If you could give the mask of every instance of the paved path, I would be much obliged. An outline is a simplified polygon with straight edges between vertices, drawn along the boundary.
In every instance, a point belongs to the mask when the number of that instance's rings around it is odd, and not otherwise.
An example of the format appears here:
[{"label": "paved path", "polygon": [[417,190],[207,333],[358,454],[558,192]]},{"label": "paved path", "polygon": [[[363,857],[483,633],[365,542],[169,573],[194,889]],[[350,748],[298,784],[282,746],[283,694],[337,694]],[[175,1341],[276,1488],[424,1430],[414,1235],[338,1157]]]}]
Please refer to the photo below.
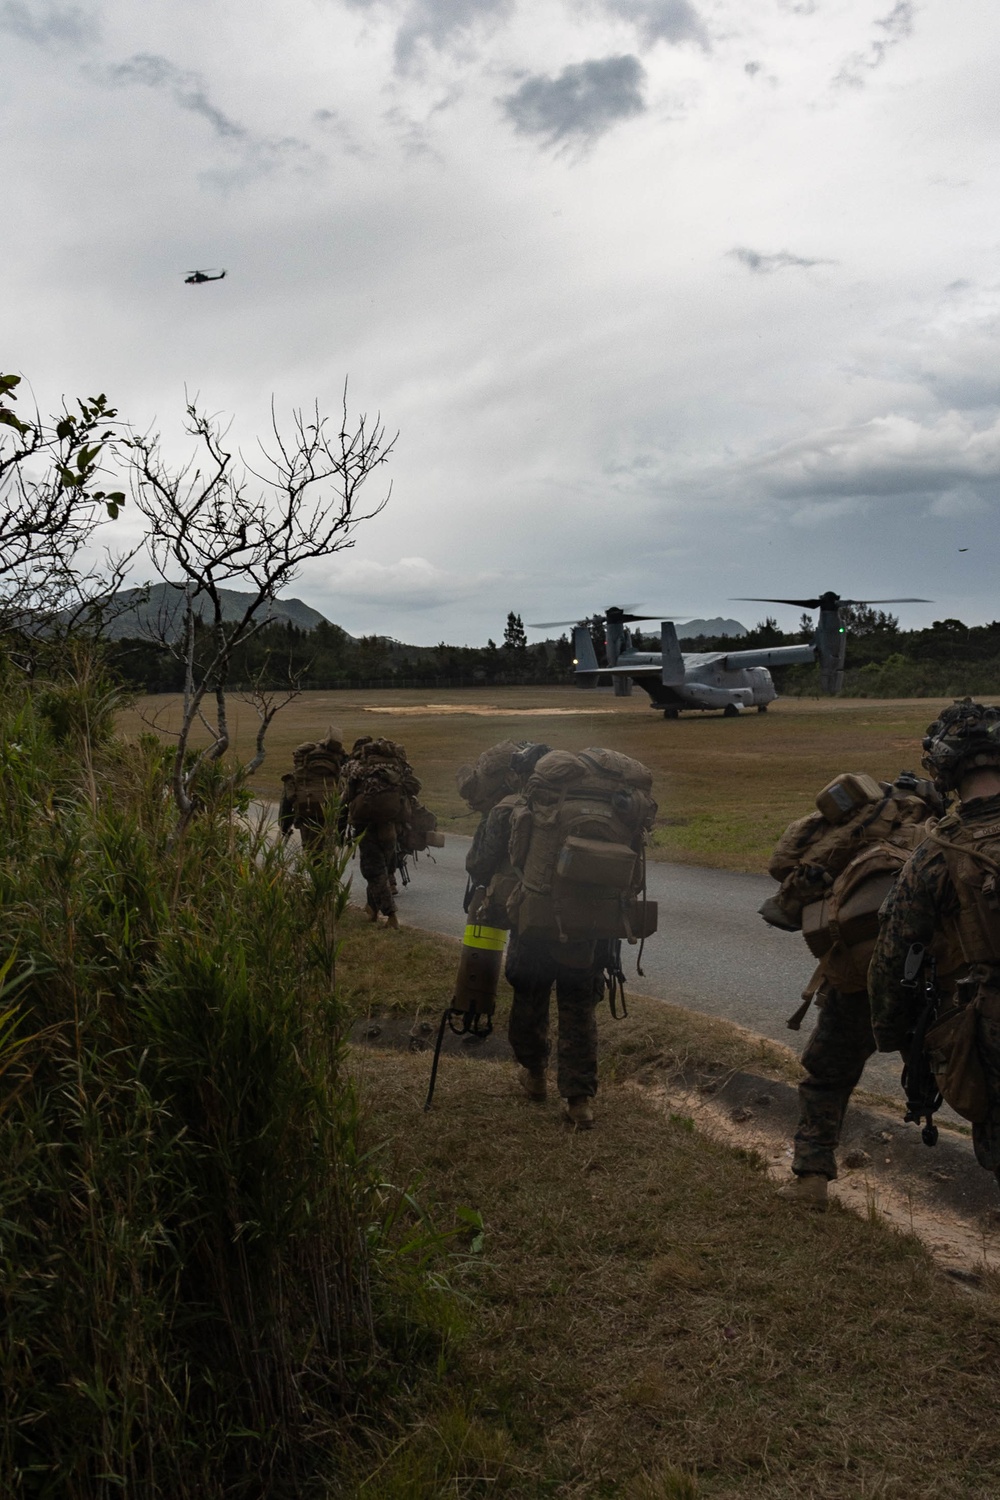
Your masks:
[{"label": "paved path", "polygon": [[[753,1031],[799,1050],[809,1035],[813,1013],[808,1014],[800,1034],[788,1030],[784,1021],[799,1004],[800,993],[814,967],[801,936],[772,929],[757,914],[758,905],[776,889],[769,877],[661,863],[648,864],[648,895],[659,902],[659,932],[645,944],[642,979],[635,974],[636,948],[623,947],[623,965],[631,990],[669,1000],[695,1011],[732,1020]],[[422,854],[412,870],[412,882],[397,898],[401,922],[460,938],[464,927],[465,856],[471,839],[448,832],[444,849],[433,851],[434,862]],[[895,1098],[899,1093],[899,1060],[896,1056],[874,1056],[865,1071],[865,1085]]]}]

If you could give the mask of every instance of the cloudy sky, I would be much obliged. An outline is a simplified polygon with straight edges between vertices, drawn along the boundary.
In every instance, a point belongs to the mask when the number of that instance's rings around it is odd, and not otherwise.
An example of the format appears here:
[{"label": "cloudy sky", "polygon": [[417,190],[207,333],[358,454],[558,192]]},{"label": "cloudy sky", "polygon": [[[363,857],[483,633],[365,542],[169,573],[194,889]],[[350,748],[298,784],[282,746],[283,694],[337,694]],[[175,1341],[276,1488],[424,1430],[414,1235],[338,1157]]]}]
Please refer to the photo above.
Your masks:
[{"label": "cloudy sky", "polygon": [[[43,408],[65,393],[105,390],[140,427],[155,423],[178,456],[185,385],[214,410],[233,413],[245,444],[265,425],[272,394],[280,412],[316,399],[333,412],[346,375],[352,403],[399,429],[390,504],[343,556],[307,571],[293,591],[348,629],[426,643],[499,639],[509,608],[528,621],[571,618],[616,602],[666,613],[760,618],[763,608],[728,603],[734,595],[926,595],[935,603],[897,611],[908,626],[955,614],[970,623],[997,618],[1000,479],[1000,183],[998,179],[1000,16],[994,0],[474,0],[0,0],[0,93],[5,143],[1,368],[25,374]],[[225,282],[189,288],[184,271],[227,267]]]}]

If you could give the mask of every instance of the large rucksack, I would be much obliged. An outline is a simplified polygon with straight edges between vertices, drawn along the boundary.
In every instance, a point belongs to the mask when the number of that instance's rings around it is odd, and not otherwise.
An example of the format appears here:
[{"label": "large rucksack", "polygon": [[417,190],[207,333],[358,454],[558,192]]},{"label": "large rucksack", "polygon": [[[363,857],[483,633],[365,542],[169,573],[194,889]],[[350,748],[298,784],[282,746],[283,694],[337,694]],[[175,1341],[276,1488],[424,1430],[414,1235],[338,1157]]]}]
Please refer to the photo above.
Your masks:
[{"label": "large rucksack", "polygon": [[[520,883],[511,863],[509,853],[509,821],[514,809],[522,805],[523,800],[519,794],[512,792],[500,798],[485,818],[473,841],[473,850],[483,834],[484,824],[488,832],[493,829],[494,820],[506,818],[507,835],[503,844],[503,857],[493,869],[485,884],[477,886],[470,875],[465,902],[470,921],[499,930],[507,930],[511,924],[508,912],[508,902]],[[503,830],[497,829],[495,837],[500,840]]]},{"label": "large rucksack", "polygon": [[947,913],[931,947],[943,997],[924,1035],[924,1050],[942,1097],[952,1108],[974,1124],[986,1122],[994,1105],[994,1091],[980,1052],[980,1027],[984,1020],[993,1027],[1000,1018],[1000,1001],[996,983],[983,985],[983,972],[1000,977],[1000,822],[966,822],[953,813],[938,823],[927,837],[942,853],[959,907]]},{"label": "large rucksack", "polygon": [[485,815],[504,797],[517,789],[518,780],[512,769],[512,757],[525,743],[506,740],[489,747],[481,753],[474,764],[465,764],[459,768],[456,778],[459,793],[472,810]]},{"label": "large rucksack", "polygon": [[936,811],[931,785],[905,772],[892,785],[879,783],[862,773],[848,773],[833,780],[816,798],[817,810],[790,825],[778,843],[769,866],[770,875],[781,882],[778,893],[766,899],[758,911],[772,925],[788,930],[801,930],[818,964],[802,994],[803,1003],[786,1022],[791,1029],[798,1030],[814,996],[826,986],[852,994],[866,989],[867,972],[877,936],[879,908],[910,853],[924,838],[929,814]]},{"label": "large rucksack", "polygon": [[328,739],[320,742],[304,742],[293,751],[293,772],[284,777],[285,793],[295,818],[319,819],[323,816],[324,808],[332,796],[337,792],[345,755],[343,748],[339,741]]},{"label": "large rucksack", "polygon": [[759,912],[773,925],[798,931],[805,908],[822,900],[841,873],[865,850],[884,842],[911,850],[922,837],[931,810],[929,784],[905,775],[891,785],[878,783],[863,773],[847,773],[836,778],[816,796],[817,810],[789,825],[779,841],[768,865],[770,876],[781,883],[778,893],[765,901]]},{"label": "large rucksack", "polygon": [[651,796],[652,774],[643,764],[617,752],[592,747],[579,753],[555,749],[540,759],[512,813],[509,852],[516,883],[506,905],[511,925],[520,935],[568,941],[627,938],[633,940],[650,935],[656,928],[655,903],[645,901],[644,835],[652,826],[657,807]]},{"label": "large rucksack", "polygon": [[919,839],[920,830],[914,827],[910,841],[874,843],[855,856],[820,899],[804,907],[802,913],[802,932],[811,953],[822,962],[822,976],[825,982],[844,993],[859,992],[866,988],[868,971],[878,935],[880,908]]},{"label": "large rucksack", "polygon": [[429,848],[442,848],[445,842],[444,835],[437,831],[437,816],[414,798],[410,800],[409,816],[399,829],[398,846],[403,855],[414,855],[425,851]]},{"label": "large rucksack", "polygon": [[403,747],[388,739],[380,738],[371,740],[361,746],[346,770],[350,822],[356,831],[390,823],[403,824],[409,821],[412,806],[411,801],[420,792],[420,783],[407,762]]}]

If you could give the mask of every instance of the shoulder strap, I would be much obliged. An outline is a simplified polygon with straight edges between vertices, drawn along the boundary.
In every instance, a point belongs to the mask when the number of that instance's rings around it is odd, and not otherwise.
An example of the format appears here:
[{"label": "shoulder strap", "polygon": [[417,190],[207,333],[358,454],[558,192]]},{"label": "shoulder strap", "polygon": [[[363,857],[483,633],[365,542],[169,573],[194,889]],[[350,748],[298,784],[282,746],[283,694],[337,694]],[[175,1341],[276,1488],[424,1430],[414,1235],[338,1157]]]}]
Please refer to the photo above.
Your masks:
[{"label": "shoulder strap", "polygon": [[[947,838],[941,835],[942,824],[938,824],[936,828],[928,832],[927,837],[928,841],[937,844],[948,853],[958,856],[968,856],[982,865],[990,873],[1000,876],[1000,863],[980,846]],[[1000,834],[1000,826],[997,833]],[[964,825],[959,825],[964,829]]]}]

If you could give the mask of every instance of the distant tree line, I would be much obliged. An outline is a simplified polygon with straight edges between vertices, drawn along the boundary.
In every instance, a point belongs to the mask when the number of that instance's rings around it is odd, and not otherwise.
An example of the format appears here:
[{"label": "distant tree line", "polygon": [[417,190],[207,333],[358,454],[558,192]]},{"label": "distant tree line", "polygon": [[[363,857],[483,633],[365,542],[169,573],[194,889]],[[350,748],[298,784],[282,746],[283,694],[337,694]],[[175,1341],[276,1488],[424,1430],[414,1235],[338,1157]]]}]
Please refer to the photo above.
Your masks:
[{"label": "distant tree line", "polygon": [[[512,615],[501,646],[490,639],[484,647],[451,646],[444,642],[435,647],[407,646],[386,636],[372,635],[354,639],[338,626],[324,621],[310,631],[289,623],[268,625],[233,652],[230,681],[234,687],[251,684],[274,691],[294,684],[306,689],[325,689],[354,686],[375,681],[396,681],[431,685],[443,678],[476,686],[527,684],[567,681],[572,665],[572,648],[568,638],[529,646],[519,617]],[[178,692],[183,686],[185,663],[170,647],[148,639],[123,639],[109,644],[109,658],[117,673],[134,689],[150,693]],[[195,626],[195,653],[206,654],[213,648],[210,628]]]},{"label": "distant tree line", "polygon": [[[386,636],[372,635],[354,639],[338,626],[324,621],[310,631],[288,623],[268,625],[233,652],[232,686],[254,685],[275,690],[294,684],[306,689],[337,689],[376,682],[434,686],[445,680],[472,687],[572,682],[572,644],[565,633],[557,640],[528,646],[519,616],[510,614],[500,646],[490,639],[484,647],[455,646],[442,642],[434,647],[407,646]],[[848,697],[926,697],[1000,692],[1000,622],[974,627],[950,618],[920,630],[900,631],[897,617],[865,605],[843,610],[848,633],[844,691]],[[164,645],[147,639],[124,639],[109,644],[109,662],[129,686],[146,693],[180,692],[183,686],[184,661]],[[700,637],[683,641],[684,651],[738,650],[811,641],[814,629],[813,617],[804,614],[797,632],[781,632],[773,616],[759,622],[744,637]],[[814,665],[773,669],[780,692],[792,695],[819,694],[819,672]],[[198,625],[195,652],[211,651],[211,631]],[[649,632],[635,640],[644,649],[658,649],[658,637]],[[599,656],[603,656],[603,638],[598,639]]]}]

